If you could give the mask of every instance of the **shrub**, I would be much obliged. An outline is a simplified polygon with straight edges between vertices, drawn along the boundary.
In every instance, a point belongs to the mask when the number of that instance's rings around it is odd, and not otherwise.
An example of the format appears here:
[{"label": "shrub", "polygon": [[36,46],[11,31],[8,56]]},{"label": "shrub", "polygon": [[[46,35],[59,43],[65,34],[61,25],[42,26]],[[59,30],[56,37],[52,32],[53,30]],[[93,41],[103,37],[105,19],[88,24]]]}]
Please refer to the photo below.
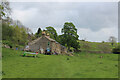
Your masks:
[{"label": "shrub", "polygon": [[3,40],[2,43],[7,45],[10,46],[11,49],[14,45],[11,41],[6,40]]},{"label": "shrub", "polygon": [[102,43],[105,43],[105,41],[102,41]]},{"label": "shrub", "polygon": [[120,54],[120,45],[116,46],[118,47],[112,49],[112,52],[115,54]]}]

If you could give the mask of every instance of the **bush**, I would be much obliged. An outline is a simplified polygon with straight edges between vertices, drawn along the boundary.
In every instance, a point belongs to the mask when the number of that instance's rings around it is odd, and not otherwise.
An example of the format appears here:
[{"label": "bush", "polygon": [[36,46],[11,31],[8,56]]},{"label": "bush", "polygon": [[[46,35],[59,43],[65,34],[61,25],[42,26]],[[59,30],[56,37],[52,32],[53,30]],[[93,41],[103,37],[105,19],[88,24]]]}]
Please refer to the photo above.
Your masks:
[{"label": "bush", "polygon": [[3,40],[2,43],[7,45],[11,47],[10,48],[14,47],[14,45],[11,41],[5,40]]},{"label": "bush", "polygon": [[102,43],[105,43],[105,41],[102,41]]},{"label": "bush", "polygon": [[115,54],[120,54],[120,45],[115,48],[113,48],[112,52]]}]

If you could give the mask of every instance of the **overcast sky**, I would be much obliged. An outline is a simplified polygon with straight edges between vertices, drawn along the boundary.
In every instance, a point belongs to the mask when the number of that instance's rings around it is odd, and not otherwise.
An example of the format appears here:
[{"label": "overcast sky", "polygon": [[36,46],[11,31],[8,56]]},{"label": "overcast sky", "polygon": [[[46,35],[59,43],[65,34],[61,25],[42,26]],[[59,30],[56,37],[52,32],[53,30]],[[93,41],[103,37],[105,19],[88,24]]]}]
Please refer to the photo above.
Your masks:
[{"label": "overcast sky", "polygon": [[61,34],[61,29],[62,29],[65,22],[72,22],[76,27],[78,31],[79,37],[79,39],[85,39],[88,41],[108,41],[108,38],[111,36],[115,36],[117,39],[118,35],[118,3],[116,2],[12,2],[11,1],[10,6],[12,9],[12,16],[14,20],[20,20],[23,24],[24,25],[32,30],[33,33],[37,33],[36,32],[39,27],[43,30],[46,27],[50,26],[54,27],[59,35]]}]

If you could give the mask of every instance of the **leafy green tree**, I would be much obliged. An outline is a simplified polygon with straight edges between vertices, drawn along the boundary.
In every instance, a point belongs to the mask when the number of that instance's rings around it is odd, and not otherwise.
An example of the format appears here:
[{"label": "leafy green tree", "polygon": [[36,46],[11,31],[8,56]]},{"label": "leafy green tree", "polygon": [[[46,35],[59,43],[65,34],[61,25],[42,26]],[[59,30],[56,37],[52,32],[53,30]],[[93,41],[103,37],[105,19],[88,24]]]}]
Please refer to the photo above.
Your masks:
[{"label": "leafy green tree", "polygon": [[16,44],[21,45],[25,45],[27,41],[27,36],[26,29],[24,27],[20,27],[16,26],[14,29],[14,33],[15,33],[13,37],[13,40]]},{"label": "leafy green tree", "polygon": [[66,45],[64,34],[61,35],[58,35],[58,42],[63,45],[65,46],[65,44],[67,48],[67,43]]},{"label": "leafy green tree", "polygon": [[27,40],[28,36],[28,35],[26,31],[26,28],[22,27],[21,28],[20,30],[21,34],[21,38],[20,45],[26,45],[28,41],[28,38]]},{"label": "leafy green tree", "polygon": [[16,44],[20,44],[19,43],[21,40],[22,34],[21,36],[20,29],[18,26],[15,26],[14,31],[13,39]]},{"label": "leafy green tree", "polygon": [[6,41],[8,45],[9,43],[9,46],[13,46],[13,44],[16,45],[25,45],[25,44],[27,40],[27,36],[26,31],[24,27],[13,26],[8,24],[9,23],[4,23],[3,21],[2,25],[3,29],[2,27],[2,38],[3,42],[5,42],[6,44]]},{"label": "leafy green tree", "polygon": [[63,27],[61,32],[64,33],[60,36],[61,38],[62,44],[64,44],[65,45],[66,43],[69,51],[71,46],[72,47],[76,49],[80,48],[80,47],[77,41],[79,36],[77,34],[77,29],[76,29],[74,24],[70,22],[66,22],[64,25],[64,27]]},{"label": "leafy green tree", "polygon": [[28,40],[27,39],[28,33],[27,35],[27,30],[21,22],[17,20],[17,24],[13,19],[9,17],[11,13],[11,10],[9,2],[7,0],[3,1],[0,5],[0,9],[1,13],[0,15],[0,19],[2,19],[2,41],[6,44],[10,46],[19,45],[23,45],[24,46]]},{"label": "leafy green tree", "polygon": [[49,26],[50,27],[46,27],[47,31],[50,35],[51,38],[55,40],[57,40],[57,33],[55,29],[53,27]]},{"label": "leafy green tree", "polygon": [[71,23],[67,22],[63,25],[65,26],[63,27],[61,32],[66,35],[70,35],[74,37],[74,38],[78,40],[79,35],[78,37],[77,33],[77,29],[76,29],[74,24],[70,22]]},{"label": "leafy green tree", "polygon": [[[16,27],[12,26],[10,26],[6,23],[3,23],[2,33],[3,37],[2,35],[2,40],[9,42],[16,45],[25,45],[27,41],[27,36],[26,29],[23,27],[14,26]],[[11,46],[11,45],[10,44],[10,46]]]},{"label": "leafy green tree", "polygon": [[13,27],[14,26],[9,26],[8,24],[3,22],[2,25],[2,36],[3,34],[2,39],[5,40],[12,40],[12,37],[14,33],[13,30],[14,32]]}]

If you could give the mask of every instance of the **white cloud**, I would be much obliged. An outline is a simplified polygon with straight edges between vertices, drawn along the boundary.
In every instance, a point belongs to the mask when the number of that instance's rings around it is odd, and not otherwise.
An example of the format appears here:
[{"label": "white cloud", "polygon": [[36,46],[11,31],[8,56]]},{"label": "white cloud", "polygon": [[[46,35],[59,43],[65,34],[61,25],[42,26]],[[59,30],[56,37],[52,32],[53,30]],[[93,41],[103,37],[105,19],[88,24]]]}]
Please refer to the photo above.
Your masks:
[{"label": "white cloud", "polygon": [[120,0],[8,0],[11,2],[118,2]]},{"label": "white cloud", "polygon": [[80,28],[78,29],[79,39],[86,39],[88,41],[98,41],[99,42],[104,41],[108,41],[109,37],[112,36],[116,36],[114,37],[118,38],[118,31],[117,27],[112,27],[110,28],[104,28],[96,32],[91,31],[90,29]]},{"label": "white cloud", "polygon": [[44,28],[50,26],[54,27],[59,35],[61,34],[61,30],[63,27],[64,23],[68,21],[69,22],[73,22],[73,23],[76,27],[78,29],[78,33],[80,37],[80,39],[84,39],[85,38],[90,41],[107,41],[109,37],[109,36],[113,36],[117,37],[117,24],[118,26],[117,17],[117,3],[80,3],[26,3],[22,2],[24,3],[11,3],[11,6],[13,11],[13,15],[12,15],[14,19],[17,19],[21,21],[25,26],[30,28],[33,32],[34,33],[36,32],[39,27],[43,29],[46,29]]},{"label": "white cloud", "polygon": [[27,10],[21,10],[23,11],[19,10],[15,10],[17,9],[13,10],[13,14],[12,15],[13,19],[18,20],[19,20],[24,24],[28,22],[30,21],[28,20],[32,20],[36,18],[33,17],[37,14],[38,10],[35,8],[31,8]]}]

